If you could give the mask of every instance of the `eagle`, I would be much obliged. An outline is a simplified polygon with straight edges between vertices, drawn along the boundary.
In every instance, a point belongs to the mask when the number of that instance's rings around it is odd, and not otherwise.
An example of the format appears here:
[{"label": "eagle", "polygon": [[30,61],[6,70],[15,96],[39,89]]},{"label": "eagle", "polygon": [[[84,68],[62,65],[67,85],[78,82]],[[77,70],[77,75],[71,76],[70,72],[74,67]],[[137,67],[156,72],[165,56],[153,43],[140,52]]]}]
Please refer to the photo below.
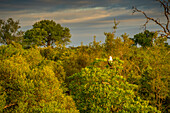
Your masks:
[{"label": "eagle", "polygon": [[111,68],[112,67],[112,63],[113,61],[112,56],[109,56],[108,60],[108,64]]}]

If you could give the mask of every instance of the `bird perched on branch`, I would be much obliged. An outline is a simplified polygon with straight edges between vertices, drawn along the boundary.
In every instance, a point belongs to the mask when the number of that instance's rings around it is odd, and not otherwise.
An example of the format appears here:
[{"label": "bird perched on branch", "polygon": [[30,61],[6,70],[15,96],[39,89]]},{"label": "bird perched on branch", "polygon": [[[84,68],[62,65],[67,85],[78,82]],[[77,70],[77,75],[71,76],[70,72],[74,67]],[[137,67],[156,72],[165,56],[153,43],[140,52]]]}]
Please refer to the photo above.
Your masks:
[{"label": "bird perched on branch", "polygon": [[112,56],[109,56],[108,60],[108,64],[111,68],[112,66],[113,61]]}]

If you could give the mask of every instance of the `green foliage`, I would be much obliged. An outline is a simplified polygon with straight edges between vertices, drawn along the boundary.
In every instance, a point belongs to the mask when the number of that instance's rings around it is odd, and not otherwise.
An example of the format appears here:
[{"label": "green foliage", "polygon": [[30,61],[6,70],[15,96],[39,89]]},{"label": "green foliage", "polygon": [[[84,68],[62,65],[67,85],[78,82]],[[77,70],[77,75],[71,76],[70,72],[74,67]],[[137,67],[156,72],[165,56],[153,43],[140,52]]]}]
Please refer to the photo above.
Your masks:
[{"label": "green foliage", "polygon": [[53,44],[57,41],[61,43],[68,44],[70,41],[71,36],[69,28],[65,27],[65,28],[60,25],[61,24],[57,24],[52,20],[42,20],[38,22],[36,22],[33,26],[33,28],[27,31],[26,32],[24,36],[25,42],[26,42],[30,45],[35,44],[40,46],[43,45],[51,46]]},{"label": "green foliage", "polygon": [[130,53],[132,49],[131,50],[131,46],[134,42],[129,38],[128,39],[128,35],[126,33],[120,36],[123,38],[118,37],[116,38],[115,38],[113,33],[105,33],[106,37],[105,43],[105,47],[104,45],[106,51],[105,54],[109,54],[107,56],[111,55],[114,56],[119,57],[123,59],[123,57],[124,57],[128,56],[126,55]]},{"label": "green foliage", "polygon": [[156,106],[159,110],[163,111],[164,108],[164,111],[167,107],[166,103],[164,106],[164,103],[168,102],[169,94],[169,88],[168,83],[170,79],[168,75],[170,74],[169,69],[170,68],[169,63],[170,63],[169,60],[170,59],[169,54],[169,50],[168,50],[164,47],[154,47],[150,48],[147,48],[147,50],[139,49],[140,50],[135,50],[133,56],[131,56],[131,60],[129,60],[128,68],[132,68],[131,69],[127,69],[125,75],[128,76],[128,80],[130,83],[134,83],[139,85],[139,89],[138,89],[140,97],[144,99],[149,100],[151,105]]},{"label": "green foliage", "polygon": [[26,31],[24,36],[25,40],[24,41],[29,45],[41,45],[39,46],[45,45],[46,39],[46,38],[48,35],[48,33],[43,29],[37,28],[33,28],[35,29],[31,29]]},{"label": "green foliage", "polygon": [[[9,45],[0,45],[0,112],[74,112],[78,112],[76,105],[81,112],[160,112],[169,112],[169,103],[170,97],[169,92],[170,70],[169,72],[170,64],[169,46],[163,42],[167,40],[167,37],[158,36],[156,32],[155,33],[147,31],[135,35],[136,39],[141,43],[143,47],[132,46],[135,42],[130,39],[126,33],[125,33],[119,37],[115,37],[115,33],[117,28],[118,23],[114,20],[114,31],[111,33],[105,33],[106,38],[104,44],[96,42],[96,38],[94,35],[94,41],[86,45],[81,44],[81,46],[75,47],[66,47],[65,45],[71,38],[62,38],[62,36],[70,37],[69,29],[64,28],[52,21],[46,20],[39,21],[33,25],[33,29],[28,30],[25,34],[25,40],[28,45],[15,43],[13,38]],[[107,61],[108,56],[112,56],[113,60],[110,67]],[[42,46],[48,45],[48,47],[44,47]],[[41,46],[41,47],[37,47],[36,45]]]},{"label": "green foliage", "polygon": [[6,93],[2,91],[4,90],[2,86],[0,84],[0,112],[3,112],[4,107],[6,104],[6,99],[5,101]]},{"label": "green foliage", "polygon": [[112,50],[113,52],[114,46],[114,34],[112,33],[104,33],[106,37],[105,41],[105,45],[106,51],[108,51],[110,54]]},{"label": "green foliage", "polygon": [[10,18],[5,22],[4,20],[0,19],[0,43],[9,45],[10,43],[11,45],[12,41],[18,42],[22,41],[22,38],[23,32],[18,30],[20,28],[19,23],[19,21],[15,21],[11,18]]},{"label": "green foliage", "polygon": [[[62,81],[59,81],[64,74],[64,73],[60,72],[62,71],[61,66],[59,68],[58,65],[60,65],[52,61],[44,60],[41,55],[39,51],[39,49],[34,49],[32,48],[28,50],[24,50],[21,48],[15,48],[10,45],[8,46],[2,46],[1,48],[1,52],[2,54],[8,56],[5,58],[1,58],[0,63],[0,98],[0,111],[7,112],[25,112],[23,113],[32,112],[67,112],[78,112],[76,109],[75,104],[72,98],[63,94],[63,89],[61,89],[61,85]],[[5,52],[6,50],[10,51],[6,54]]]},{"label": "green foliage", "polygon": [[[115,66],[112,70],[107,68],[103,69],[91,66],[85,68],[81,70],[81,72],[74,74],[68,78],[72,80],[69,87],[70,89],[77,106],[81,113],[82,112],[130,112],[160,112],[153,107],[148,105],[148,102],[140,99],[140,97],[136,97],[134,91],[133,91],[137,86],[133,84],[129,84],[123,76],[116,74],[120,71],[115,69],[117,68],[121,68],[121,66],[119,66],[118,62],[122,62],[122,61],[117,59],[117,67],[115,62]],[[103,61],[98,59],[97,58],[97,62],[101,61]],[[106,60],[104,59],[103,59],[104,62]]]},{"label": "green foliage", "polygon": [[151,47],[153,44],[153,40],[155,37],[155,33],[154,32],[150,32],[147,30],[145,30],[144,33],[141,33],[134,35],[134,39],[133,39],[136,45],[139,44],[144,47]]}]

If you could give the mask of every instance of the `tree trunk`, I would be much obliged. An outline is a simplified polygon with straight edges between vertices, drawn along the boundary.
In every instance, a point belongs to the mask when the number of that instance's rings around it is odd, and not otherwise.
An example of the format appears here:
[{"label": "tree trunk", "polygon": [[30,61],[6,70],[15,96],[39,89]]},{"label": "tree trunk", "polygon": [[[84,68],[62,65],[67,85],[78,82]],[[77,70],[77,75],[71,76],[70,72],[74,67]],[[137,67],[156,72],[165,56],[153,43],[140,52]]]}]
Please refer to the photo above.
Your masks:
[{"label": "tree trunk", "polygon": [[47,42],[47,46],[48,48],[51,44],[49,39]]}]

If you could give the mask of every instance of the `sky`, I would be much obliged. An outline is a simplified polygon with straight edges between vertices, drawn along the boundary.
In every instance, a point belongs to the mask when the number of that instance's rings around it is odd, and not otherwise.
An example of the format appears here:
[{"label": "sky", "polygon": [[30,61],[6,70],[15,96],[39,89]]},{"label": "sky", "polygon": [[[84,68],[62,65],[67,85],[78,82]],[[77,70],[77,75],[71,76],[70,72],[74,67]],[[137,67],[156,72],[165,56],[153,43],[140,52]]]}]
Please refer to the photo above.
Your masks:
[{"label": "sky", "polygon": [[[82,41],[84,45],[87,45],[93,41],[93,37],[96,36],[96,41],[100,41],[104,44],[105,38],[104,32],[113,32],[113,25],[114,19],[120,22],[117,29],[116,34],[117,37],[121,37],[122,34],[127,33],[131,39],[136,34],[143,32],[142,25],[147,21],[143,14],[139,13],[132,14],[132,5],[143,11],[149,16],[155,18],[155,19],[159,18],[162,24],[166,19],[163,14],[163,9],[160,5],[156,0],[0,0],[0,19],[6,20],[9,18],[13,18],[15,21],[19,19],[21,30],[25,31],[31,29],[33,24],[36,22],[46,19],[50,20],[54,20],[55,22],[60,24],[64,27],[68,27],[70,30],[72,36],[70,46],[80,46]],[[147,26],[148,30],[152,31],[163,30],[159,26],[154,23],[151,20]]]}]

